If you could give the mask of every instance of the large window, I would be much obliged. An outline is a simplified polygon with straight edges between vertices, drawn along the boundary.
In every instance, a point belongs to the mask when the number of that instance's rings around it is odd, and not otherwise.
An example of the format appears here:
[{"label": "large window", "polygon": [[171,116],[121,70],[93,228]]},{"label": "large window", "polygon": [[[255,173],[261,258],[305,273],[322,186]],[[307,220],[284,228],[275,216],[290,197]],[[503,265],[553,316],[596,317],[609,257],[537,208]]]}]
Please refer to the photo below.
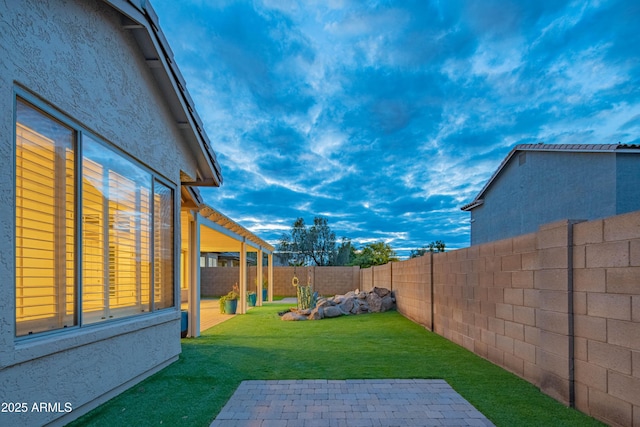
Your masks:
[{"label": "large window", "polygon": [[[54,119],[19,99],[17,103],[16,144],[16,335],[20,336],[72,326],[90,324],[174,306],[173,261],[174,224],[173,190],[161,182],[153,173],[75,128]],[[81,165],[75,164],[78,151],[82,153]]]}]

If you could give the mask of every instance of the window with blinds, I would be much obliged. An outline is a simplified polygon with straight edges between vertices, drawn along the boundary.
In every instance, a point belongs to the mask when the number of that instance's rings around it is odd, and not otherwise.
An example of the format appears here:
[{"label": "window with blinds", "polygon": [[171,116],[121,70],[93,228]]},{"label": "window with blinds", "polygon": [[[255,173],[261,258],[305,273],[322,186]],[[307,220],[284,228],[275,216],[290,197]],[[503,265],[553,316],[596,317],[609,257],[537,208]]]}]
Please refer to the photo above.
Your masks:
[{"label": "window with blinds", "polygon": [[70,128],[18,101],[16,115],[16,230],[16,335],[21,336],[76,325],[74,259],[75,224],[74,213],[75,182],[74,133]]},{"label": "window with blinds", "polygon": [[[174,306],[174,200],[173,189],[162,183],[150,172],[122,155],[66,124],[53,118],[19,98],[17,102],[16,143],[16,337],[73,326],[91,324]],[[81,165],[76,165],[76,144],[82,148]],[[76,266],[75,259],[81,259],[81,266]],[[80,204],[76,202],[78,187]]]},{"label": "window with blinds", "polygon": [[83,253],[88,253],[83,259],[83,323],[87,324],[149,311],[151,287],[151,256],[150,237],[152,229],[150,200],[152,180],[151,175],[92,139],[85,137],[83,141],[83,190],[82,194],[83,218]]}]

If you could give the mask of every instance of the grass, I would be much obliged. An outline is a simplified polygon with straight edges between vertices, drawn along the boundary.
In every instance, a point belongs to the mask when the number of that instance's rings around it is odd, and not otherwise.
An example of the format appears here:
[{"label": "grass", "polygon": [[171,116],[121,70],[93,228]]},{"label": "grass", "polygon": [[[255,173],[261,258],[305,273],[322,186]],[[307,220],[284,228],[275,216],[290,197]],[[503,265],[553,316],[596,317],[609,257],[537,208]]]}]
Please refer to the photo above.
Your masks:
[{"label": "grass", "polygon": [[237,316],[204,332],[200,338],[182,340],[182,355],[177,362],[80,418],[71,425],[109,426],[134,425],[208,426],[231,396],[241,381],[251,379],[326,379],[437,378],[444,379],[458,392],[498,426],[586,426],[604,425],[575,410],[566,407],[540,392],[534,386],[393,312],[302,322],[282,322],[276,314],[291,305],[271,304],[250,310],[247,315]]}]

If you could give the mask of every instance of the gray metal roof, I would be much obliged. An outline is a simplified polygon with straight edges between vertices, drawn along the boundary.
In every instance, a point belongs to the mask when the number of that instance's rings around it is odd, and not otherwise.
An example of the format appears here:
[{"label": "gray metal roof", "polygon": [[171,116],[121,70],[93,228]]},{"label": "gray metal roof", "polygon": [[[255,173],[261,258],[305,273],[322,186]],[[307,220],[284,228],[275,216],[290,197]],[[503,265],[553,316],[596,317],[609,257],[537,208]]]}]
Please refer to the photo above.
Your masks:
[{"label": "gray metal roof", "polygon": [[505,158],[478,194],[473,201],[461,207],[462,211],[469,211],[474,208],[483,204],[484,201],[483,196],[492,183],[498,176],[511,159],[517,152],[528,151],[557,152],[596,153],[602,153],[606,152],[613,153],[628,153],[640,154],[640,144],[547,144],[539,143],[537,144],[520,144],[515,146]]},{"label": "gray metal roof", "polygon": [[186,87],[186,83],[174,60],[172,51],[160,27],[157,15],[148,1],[144,0],[102,0],[107,4],[114,8],[122,14],[122,28],[131,31],[151,72],[155,79],[175,120],[175,124],[187,142],[197,147],[196,153],[198,164],[197,176],[191,178],[185,182],[182,174],[183,185],[199,185],[220,186],[223,181],[221,169],[204,128],[201,119],[196,111],[194,103]]}]

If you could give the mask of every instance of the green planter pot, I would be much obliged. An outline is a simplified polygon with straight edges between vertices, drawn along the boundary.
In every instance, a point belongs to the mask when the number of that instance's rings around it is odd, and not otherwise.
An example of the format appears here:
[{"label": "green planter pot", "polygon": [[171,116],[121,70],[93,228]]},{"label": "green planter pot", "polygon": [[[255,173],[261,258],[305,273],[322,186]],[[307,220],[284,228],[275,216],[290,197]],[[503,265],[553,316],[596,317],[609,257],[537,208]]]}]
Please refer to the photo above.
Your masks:
[{"label": "green planter pot", "polygon": [[181,310],[181,338],[185,338],[188,334],[188,312],[183,310],[182,312]]},{"label": "green planter pot", "polygon": [[249,306],[254,307],[256,304],[257,298],[257,294],[253,293],[249,294],[248,293],[248,298]]},{"label": "green planter pot", "polygon": [[225,314],[236,314],[238,300],[228,300],[226,301],[225,302]]}]

